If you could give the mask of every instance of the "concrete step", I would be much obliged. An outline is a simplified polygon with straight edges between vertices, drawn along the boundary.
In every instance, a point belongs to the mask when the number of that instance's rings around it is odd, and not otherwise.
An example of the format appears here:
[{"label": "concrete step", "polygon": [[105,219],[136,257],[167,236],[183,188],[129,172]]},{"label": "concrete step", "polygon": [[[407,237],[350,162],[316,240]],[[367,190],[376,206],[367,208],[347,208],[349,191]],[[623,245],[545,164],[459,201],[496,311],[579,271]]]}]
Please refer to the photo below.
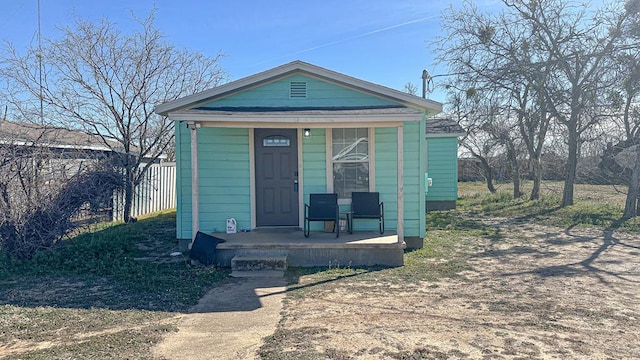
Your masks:
[{"label": "concrete step", "polygon": [[266,277],[275,278],[280,278],[284,277],[284,271],[278,270],[261,270],[245,271],[233,270],[230,275],[231,277],[240,278]]},{"label": "concrete step", "polygon": [[243,249],[236,249],[235,255],[243,257],[250,257],[252,256],[257,257],[261,256],[272,257],[287,256],[288,252],[287,250],[270,249],[260,248],[247,248]]},{"label": "concrete step", "polygon": [[231,267],[232,271],[251,271],[270,270],[285,271],[287,268],[287,256],[252,255],[246,254],[248,255],[236,255],[231,260]]}]

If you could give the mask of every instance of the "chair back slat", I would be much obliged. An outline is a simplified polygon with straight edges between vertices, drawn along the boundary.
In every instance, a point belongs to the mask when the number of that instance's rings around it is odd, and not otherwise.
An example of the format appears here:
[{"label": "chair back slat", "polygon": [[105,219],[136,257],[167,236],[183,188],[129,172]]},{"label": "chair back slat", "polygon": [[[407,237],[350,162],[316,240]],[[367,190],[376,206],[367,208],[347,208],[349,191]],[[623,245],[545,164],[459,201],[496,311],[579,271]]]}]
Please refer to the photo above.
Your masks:
[{"label": "chair back slat", "polygon": [[351,210],[354,216],[381,216],[380,211],[379,192],[352,192],[352,197]]},{"label": "chair back slat", "polygon": [[336,218],[337,198],[337,194],[310,194],[309,209],[309,218],[321,218],[334,219]]}]

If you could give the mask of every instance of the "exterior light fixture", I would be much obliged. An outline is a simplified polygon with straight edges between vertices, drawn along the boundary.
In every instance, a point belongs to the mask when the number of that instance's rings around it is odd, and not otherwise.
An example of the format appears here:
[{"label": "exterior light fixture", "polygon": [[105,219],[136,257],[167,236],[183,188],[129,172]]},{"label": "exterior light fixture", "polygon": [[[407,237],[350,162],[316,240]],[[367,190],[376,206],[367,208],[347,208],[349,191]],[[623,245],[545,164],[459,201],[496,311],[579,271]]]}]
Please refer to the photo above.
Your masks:
[{"label": "exterior light fixture", "polygon": [[310,130],[309,128],[305,128],[303,131],[303,136],[306,137],[310,137]]}]

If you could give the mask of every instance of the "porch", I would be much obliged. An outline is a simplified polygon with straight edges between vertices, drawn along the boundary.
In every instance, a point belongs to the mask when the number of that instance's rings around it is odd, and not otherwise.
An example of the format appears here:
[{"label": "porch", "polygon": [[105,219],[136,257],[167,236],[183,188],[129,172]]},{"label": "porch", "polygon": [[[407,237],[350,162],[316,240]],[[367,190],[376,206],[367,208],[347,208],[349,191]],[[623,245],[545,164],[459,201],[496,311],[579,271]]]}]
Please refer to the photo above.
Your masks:
[{"label": "porch", "polygon": [[237,255],[243,256],[271,254],[281,256],[286,256],[288,266],[308,267],[313,266],[350,267],[379,265],[386,266],[402,266],[404,250],[406,245],[403,241],[399,242],[396,231],[386,231],[382,234],[376,231],[361,231],[351,234],[347,232],[341,233],[337,239],[334,233],[315,231],[306,239],[302,230],[294,228],[279,228],[277,229],[259,229],[248,232],[240,232],[235,234],[213,233],[211,235],[227,241],[216,246],[216,262],[219,266],[230,267],[232,258]]}]

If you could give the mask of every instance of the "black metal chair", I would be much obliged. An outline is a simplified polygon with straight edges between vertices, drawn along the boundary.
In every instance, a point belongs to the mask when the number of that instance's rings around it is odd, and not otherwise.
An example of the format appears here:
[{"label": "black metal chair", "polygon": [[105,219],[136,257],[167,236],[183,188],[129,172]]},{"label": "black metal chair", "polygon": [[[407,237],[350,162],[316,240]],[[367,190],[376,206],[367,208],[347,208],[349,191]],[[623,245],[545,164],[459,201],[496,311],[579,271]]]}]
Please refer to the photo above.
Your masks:
[{"label": "black metal chair", "polygon": [[310,221],[334,221],[334,229],[336,232],[336,237],[339,237],[339,211],[337,194],[310,194],[309,204],[305,204],[304,235],[305,237],[309,237],[310,231]]},{"label": "black metal chair", "polygon": [[351,213],[350,215],[351,223],[349,227],[351,232],[353,232],[353,219],[378,219],[379,223],[379,228],[380,234],[384,234],[384,203],[379,201],[379,192],[352,192]]}]

